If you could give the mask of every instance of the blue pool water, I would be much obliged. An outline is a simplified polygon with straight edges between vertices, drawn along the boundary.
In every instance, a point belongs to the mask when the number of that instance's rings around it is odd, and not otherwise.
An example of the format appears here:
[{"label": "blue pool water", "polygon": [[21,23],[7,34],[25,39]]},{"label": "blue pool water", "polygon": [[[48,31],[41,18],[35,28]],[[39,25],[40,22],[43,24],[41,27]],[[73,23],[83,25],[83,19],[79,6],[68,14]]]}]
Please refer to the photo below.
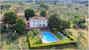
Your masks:
[{"label": "blue pool water", "polygon": [[45,43],[56,42],[58,40],[56,36],[50,32],[45,31],[43,32],[42,33],[42,39],[43,43]]}]

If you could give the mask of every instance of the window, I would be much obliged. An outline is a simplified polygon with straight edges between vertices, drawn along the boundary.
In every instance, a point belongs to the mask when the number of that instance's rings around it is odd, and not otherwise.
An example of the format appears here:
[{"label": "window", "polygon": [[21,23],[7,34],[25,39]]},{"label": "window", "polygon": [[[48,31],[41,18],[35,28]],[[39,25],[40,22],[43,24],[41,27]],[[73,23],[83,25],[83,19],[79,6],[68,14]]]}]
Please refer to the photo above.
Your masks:
[{"label": "window", "polygon": [[44,27],[47,25],[43,24],[43,28]]},{"label": "window", "polygon": [[41,24],[39,24],[39,27],[41,27]]}]

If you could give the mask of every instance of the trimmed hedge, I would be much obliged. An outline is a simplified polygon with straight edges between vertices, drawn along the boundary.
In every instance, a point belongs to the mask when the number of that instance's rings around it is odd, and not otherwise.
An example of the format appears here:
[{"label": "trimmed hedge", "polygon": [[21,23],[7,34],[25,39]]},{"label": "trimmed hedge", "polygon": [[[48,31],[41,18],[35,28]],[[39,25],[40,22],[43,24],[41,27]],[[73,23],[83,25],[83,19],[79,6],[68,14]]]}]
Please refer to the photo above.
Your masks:
[{"label": "trimmed hedge", "polygon": [[30,47],[39,47],[46,46],[57,45],[66,44],[70,43],[74,43],[76,41],[72,41],[68,39],[66,40],[62,40],[57,42],[49,43],[45,44],[47,43],[39,44],[34,44],[34,46],[31,42],[33,41],[30,40]]},{"label": "trimmed hedge", "polygon": [[[52,42],[52,43],[43,43],[41,42],[41,39],[39,40],[38,37],[35,36],[33,37],[32,35],[33,34],[33,32],[29,32],[29,36],[28,39],[29,40],[28,43],[31,43],[29,44],[30,48],[37,48],[37,47],[55,46],[55,45],[62,45],[62,44],[75,43],[76,41],[74,40],[75,39],[74,37],[70,36],[70,38],[67,37],[67,38],[63,39],[63,40],[60,40],[56,42]],[[69,39],[72,38],[73,40]],[[36,42],[36,41],[38,41]],[[35,39],[34,38],[35,38]],[[38,39],[38,40],[37,39]]]},{"label": "trimmed hedge", "polygon": [[53,45],[51,46],[55,45],[59,45],[63,44],[74,43],[76,41],[71,41],[70,39],[66,38],[67,39],[57,41],[57,42],[48,43],[44,43],[40,44],[42,43],[37,44],[33,44],[33,42],[30,38],[29,41],[31,49],[32,48],[36,47],[40,47],[45,46],[43,47],[48,46],[49,46]]}]

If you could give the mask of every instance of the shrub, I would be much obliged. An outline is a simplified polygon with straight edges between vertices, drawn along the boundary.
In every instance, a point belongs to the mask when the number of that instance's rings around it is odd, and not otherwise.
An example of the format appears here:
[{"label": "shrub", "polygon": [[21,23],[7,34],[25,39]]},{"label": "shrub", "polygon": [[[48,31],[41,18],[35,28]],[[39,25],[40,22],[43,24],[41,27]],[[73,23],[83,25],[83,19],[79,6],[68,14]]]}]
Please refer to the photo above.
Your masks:
[{"label": "shrub", "polygon": [[22,19],[18,19],[16,23],[16,24],[15,28],[17,33],[21,34],[25,33],[25,24],[23,20]]},{"label": "shrub", "polygon": [[31,39],[33,40],[31,40],[33,44],[41,44],[41,39],[37,36],[33,36],[35,37]]},{"label": "shrub", "polygon": [[40,30],[38,29],[34,29],[29,32],[28,31],[28,36],[27,39],[31,40],[27,43],[31,42],[29,43],[33,44],[40,44],[41,42],[40,35],[39,37]]},{"label": "shrub", "polygon": [[41,11],[40,14],[41,16],[45,17],[46,15],[46,11]]},{"label": "shrub", "polygon": [[38,29],[32,29],[33,35],[35,36],[40,33],[40,30]]}]

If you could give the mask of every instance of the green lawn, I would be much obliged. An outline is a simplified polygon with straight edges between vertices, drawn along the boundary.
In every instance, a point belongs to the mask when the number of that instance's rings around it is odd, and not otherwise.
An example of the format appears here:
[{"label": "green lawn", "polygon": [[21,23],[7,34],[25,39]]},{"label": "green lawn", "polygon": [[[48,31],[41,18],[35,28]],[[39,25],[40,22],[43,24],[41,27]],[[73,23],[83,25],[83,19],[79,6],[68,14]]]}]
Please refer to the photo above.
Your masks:
[{"label": "green lawn", "polygon": [[55,34],[55,35],[58,39],[62,39],[63,37],[59,34]]}]

